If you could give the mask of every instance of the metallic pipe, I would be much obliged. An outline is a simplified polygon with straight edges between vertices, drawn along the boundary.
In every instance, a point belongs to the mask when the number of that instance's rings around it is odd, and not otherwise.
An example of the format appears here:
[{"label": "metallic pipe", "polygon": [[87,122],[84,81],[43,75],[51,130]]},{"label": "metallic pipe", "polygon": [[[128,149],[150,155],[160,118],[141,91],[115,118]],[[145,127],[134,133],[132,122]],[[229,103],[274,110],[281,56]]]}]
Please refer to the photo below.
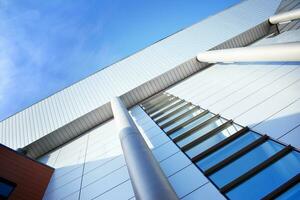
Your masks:
[{"label": "metallic pipe", "polygon": [[238,48],[219,50],[209,51],[203,52],[197,55],[197,60],[201,62],[215,63],[220,62],[226,63],[239,62],[295,62],[300,61],[300,42],[295,42],[293,43],[287,43],[277,44],[262,46],[254,46]]},{"label": "metallic pipe", "polygon": [[286,12],[282,13],[272,16],[269,18],[269,22],[272,24],[284,23],[289,22],[296,19],[300,19],[300,9],[296,9]]},{"label": "metallic pipe", "polygon": [[135,125],[126,108],[120,98],[117,97],[112,99],[111,103],[111,107],[113,112],[115,122],[118,128],[119,134],[120,139],[128,170],[130,175],[136,199],[141,200],[152,200],[156,199],[173,200],[177,200],[178,198],[175,193],[167,179],[164,175],[159,165],[153,156],[151,152],[139,131]]}]

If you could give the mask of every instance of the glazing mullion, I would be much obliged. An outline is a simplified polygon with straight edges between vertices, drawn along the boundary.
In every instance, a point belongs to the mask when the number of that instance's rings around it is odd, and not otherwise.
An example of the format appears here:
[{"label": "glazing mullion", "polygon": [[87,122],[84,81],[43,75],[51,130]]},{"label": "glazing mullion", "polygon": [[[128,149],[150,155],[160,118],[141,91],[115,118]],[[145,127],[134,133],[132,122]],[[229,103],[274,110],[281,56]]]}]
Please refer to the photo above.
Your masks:
[{"label": "glazing mullion", "polygon": [[194,147],[204,141],[213,136],[219,132],[227,128],[232,125],[233,121],[231,120],[228,121],[212,130],[205,134],[206,135],[201,136],[198,138],[187,144],[180,148],[184,151],[186,151]]},{"label": "glazing mullion", "polygon": [[172,109],[184,103],[186,101],[182,100],[180,100],[178,101],[176,103],[176,101],[163,108],[155,113],[154,113],[151,115],[149,116],[152,117],[154,119],[168,112]]},{"label": "glazing mullion", "polygon": [[176,97],[172,97],[169,99],[164,100],[166,101],[161,102],[153,107],[152,109],[146,110],[149,115],[150,115],[160,110],[161,109],[162,109],[175,101],[179,99]]},{"label": "glazing mullion", "polygon": [[[173,113],[174,113],[173,115],[180,111],[181,108],[186,106],[190,103],[183,101],[179,101],[175,103],[178,105],[169,105],[173,107],[171,108],[166,111],[163,111],[165,112],[161,115],[155,118],[151,118],[157,123],[157,119],[164,118],[166,117],[164,116],[169,116],[170,118],[170,114]],[[179,111],[176,110],[180,109],[179,110]]]},{"label": "glazing mullion", "polygon": [[202,142],[196,145],[190,149],[184,152],[190,157],[191,158],[192,158],[200,154],[210,148],[216,145],[220,142],[233,135],[243,128],[234,124],[234,123],[227,128],[221,131],[206,139]]},{"label": "glazing mullion", "polygon": [[249,171],[256,166],[265,161],[277,153],[281,151],[284,147],[284,146],[275,142],[271,140],[268,140],[263,143],[227,165],[210,175],[210,179],[214,182],[215,182],[217,186],[221,188],[223,187],[237,178]]},{"label": "glazing mullion", "polygon": [[235,160],[242,156],[256,147],[265,142],[268,138],[268,137],[269,136],[265,135],[261,137],[248,145],[237,152],[226,158],[220,162],[215,165],[211,167],[205,171],[204,172],[205,175],[208,176],[212,174],[225,166],[229,164]]},{"label": "glazing mullion", "polygon": [[298,185],[299,189],[298,190],[299,192],[300,186],[300,173],[299,173],[292,178],[268,194],[264,197],[263,196],[262,200],[271,200],[276,199],[278,198],[279,200],[281,199],[280,197],[284,196],[284,195],[295,187],[296,188],[298,183]]},{"label": "glazing mullion", "polygon": [[148,101],[144,103],[142,103],[142,105],[144,109],[148,109],[152,107],[153,106],[154,106],[158,103],[165,100],[166,99],[168,99],[174,96],[171,95],[161,94],[161,95],[152,100]]},{"label": "glazing mullion", "polygon": [[[177,140],[177,145],[181,147],[182,147],[187,144],[204,135],[210,131],[220,126],[226,122],[224,119],[220,118],[216,118],[212,117],[214,118],[210,121],[209,121],[201,127],[191,133],[186,137],[178,141]],[[200,124],[199,125],[200,127]]]},{"label": "glazing mullion", "polygon": [[285,147],[274,155],[269,158],[263,162],[253,168],[244,174],[240,176],[220,189],[221,193],[225,193],[239,185],[264,169],[272,164],[292,151],[292,147],[290,145]]},{"label": "glazing mullion", "polygon": [[200,118],[209,113],[209,111],[208,110],[204,110],[204,111],[193,117],[189,119],[181,124],[178,125],[165,133],[168,135],[171,135],[172,134],[178,130],[189,124],[194,121]]},{"label": "glazing mullion", "polygon": [[[179,125],[184,123],[193,118],[193,117],[198,115],[205,111],[201,110],[203,109],[196,109],[195,111],[189,114],[184,117],[179,119],[170,125],[163,129],[166,133],[167,132],[173,129]],[[191,129],[189,128],[196,125],[194,124],[201,123],[207,119],[207,118],[211,115],[208,113],[203,116],[191,122],[184,126],[183,126],[170,135],[170,136],[172,139],[183,132],[189,129]]]},{"label": "glazing mullion", "polygon": [[239,151],[248,145],[255,141],[261,137],[262,136],[251,131],[250,131],[245,134],[235,140],[234,140],[225,146],[200,160],[196,163],[200,168],[204,171],[219,163],[225,159],[226,158]]},{"label": "glazing mullion", "polygon": [[220,142],[206,150],[194,157],[192,159],[193,162],[196,162],[206,157],[220,149],[233,141],[239,137],[240,137],[249,131],[249,129],[250,128],[246,127],[244,128],[232,135]]},{"label": "glazing mullion", "polygon": [[192,109],[185,111],[187,112],[182,113],[176,117],[168,121],[167,121],[159,126],[163,129],[164,129],[172,125],[179,120],[199,110],[202,110],[198,107],[195,107],[191,108]]},{"label": "glazing mullion", "polygon": [[165,115],[159,117],[153,120],[158,124],[159,124],[169,118],[176,115],[176,114],[185,109],[191,106],[192,106],[192,104],[187,102],[187,103],[182,106],[181,106],[177,108],[171,112]]},{"label": "glazing mullion", "polygon": [[[279,196],[296,185],[294,178],[298,177],[297,181],[299,182],[299,174],[295,176],[295,173],[299,173],[297,170],[298,163],[290,162],[286,165],[294,165],[295,170],[287,175],[278,171],[277,166],[285,163],[286,157],[292,160],[293,148],[290,146],[286,146],[270,138],[266,135],[262,135],[249,130],[247,127],[243,128],[231,120],[227,120],[206,110],[203,110],[199,107],[178,98],[172,95],[164,94],[160,97],[157,97],[143,104],[144,109],[148,114],[172,140],[191,160],[212,182],[214,182],[221,192],[229,198],[235,198],[242,197],[245,192],[243,188],[253,188],[256,192],[250,192],[251,197],[257,196],[258,198],[272,199],[273,195]],[[275,179],[276,184],[269,180],[270,174],[268,174],[271,170],[278,172],[283,178]],[[255,184],[262,178],[272,186],[263,188],[255,188]],[[294,196],[296,191],[292,191]],[[276,162],[276,166],[272,165]],[[251,199],[249,195],[247,199]]]},{"label": "glazing mullion", "polygon": [[[247,200],[258,199],[262,199],[272,191],[287,182],[291,179],[296,175],[300,173],[300,152],[292,150],[284,156],[279,159],[275,162],[263,169],[259,172],[252,176],[248,179],[230,190],[226,192],[226,196],[230,199],[243,199]],[[275,198],[279,200],[281,198]],[[296,199],[300,196],[298,195]]]},{"label": "glazing mullion", "polygon": [[166,95],[162,93],[158,93],[160,94],[156,94],[148,98],[141,102],[141,104],[144,106],[148,106],[146,105],[151,104],[151,102],[155,100],[164,96]]},{"label": "glazing mullion", "polygon": [[164,102],[169,100],[170,99],[175,97],[173,96],[161,95],[164,97],[162,98],[157,99],[147,106],[146,107],[143,103],[144,110],[148,110],[152,109],[158,105],[159,105]]},{"label": "glazing mullion", "polygon": [[174,142],[179,142],[179,141],[184,139],[191,135],[192,134],[206,125],[216,120],[221,116],[218,115],[216,115],[199,124],[195,126],[183,133],[173,139]]}]

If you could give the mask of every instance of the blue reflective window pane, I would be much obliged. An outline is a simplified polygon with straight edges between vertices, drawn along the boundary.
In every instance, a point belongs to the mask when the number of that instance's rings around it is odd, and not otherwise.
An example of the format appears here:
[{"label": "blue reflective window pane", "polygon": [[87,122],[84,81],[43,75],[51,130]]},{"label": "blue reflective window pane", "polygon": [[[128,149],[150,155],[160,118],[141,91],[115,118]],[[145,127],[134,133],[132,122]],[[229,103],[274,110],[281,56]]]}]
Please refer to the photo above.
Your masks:
[{"label": "blue reflective window pane", "polygon": [[199,124],[207,120],[213,116],[213,114],[209,113],[197,119],[186,126],[181,128],[181,129],[178,130],[171,134],[170,137],[173,139],[178,136],[194,127]]},{"label": "blue reflective window pane", "polygon": [[225,139],[231,135],[232,135],[241,129],[241,127],[235,124],[234,124],[229,127],[217,133],[213,136],[211,137],[187,151],[186,150],[187,155],[191,158],[195,157],[195,156],[220,142]]},{"label": "blue reflective window pane", "polygon": [[10,193],[11,193],[14,188],[15,187],[11,185],[0,181],[0,198],[1,196],[6,197],[8,197]]},{"label": "blue reflective window pane", "polygon": [[164,127],[164,131],[166,131],[166,132],[185,122],[193,117],[198,115],[202,112],[204,111],[202,110],[198,110],[194,111],[194,112],[187,115],[178,120],[165,128]]},{"label": "blue reflective window pane", "polygon": [[[160,126],[174,119],[184,113],[190,110],[196,106],[190,105],[192,106],[188,106],[183,109],[180,111],[179,111],[168,118],[158,123],[159,127]],[[159,117],[154,120],[157,120],[161,117]]]},{"label": "blue reflective window pane", "polygon": [[245,173],[251,169],[276,153],[282,149],[283,149],[283,145],[281,145],[271,140],[268,141],[262,144],[238,159],[211,175],[210,178],[220,187],[222,187]]},{"label": "blue reflective window pane", "polygon": [[282,194],[278,197],[275,199],[280,200],[300,200],[300,183],[298,183],[287,191]]},{"label": "blue reflective window pane", "polygon": [[290,153],[268,167],[263,170],[262,171],[245,182],[234,188],[229,192],[227,194],[228,198],[233,200],[238,199],[248,200],[256,199],[260,199],[265,196],[278,187],[286,182],[294,176],[300,172],[300,154],[294,151]]},{"label": "blue reflective window pane", "polygon": [[178,105],[165,112],[165,113],[153,119],[156,120],[167,115],[172,112],[181,107],[189,103],[187,102],[183,102]]},{"label": "blue reflective window pane", "polygon": [[183,139],[176,143],[181,147],[184,147],[182,146],[186,145],[196,139],[204,135],[210,131],[216,128],[226,122],[225,120],[221,119],[216,119],[216,120],[206,125],[202,128],[197,131],[196,131],[189,136]]},{"label": "blue reflective window pane", "polygon": [[202,169],[205,170],[211,167],[221,161],[225,158],[231,155],[244,147],[254,141],[261,136],[251,131],[240,137],[223,147],[217,151],[206,157],[198,162],[197,161],[197,165]]}]

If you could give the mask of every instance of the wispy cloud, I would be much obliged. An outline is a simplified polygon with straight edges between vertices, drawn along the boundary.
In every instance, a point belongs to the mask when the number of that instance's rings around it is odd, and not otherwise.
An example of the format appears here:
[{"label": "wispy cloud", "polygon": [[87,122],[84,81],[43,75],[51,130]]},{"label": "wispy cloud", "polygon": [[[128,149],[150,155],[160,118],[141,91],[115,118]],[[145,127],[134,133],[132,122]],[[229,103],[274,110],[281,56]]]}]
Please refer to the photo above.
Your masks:
[{"label": "wispy cloud", "polygon": [[[42,4],[42,5],[29,1],[24,4],[17,2],[13,0],[5,1],[0,0],[0,109],[0,120],[39,100],[72,83],[96,70],[102,64],[95,60],[110,58],[107,52],[110,46],[102,46],[101,40],[97,39],[103,31],[103,19],[109,18],[109,9],[107,9],[105,16],[99,19],[89,16],[97,13],[89,13],[89,7],[93,5],[87,5],[82,1],[77,4],[72,4],[72,8],[66,7],[61,7],[60,2]],[[82,16],[76,16],[76,10],[83,10]]]},{"label": "wispy cloud", "polygon": [[32,43],[23,27],[19,25],[22,20],[29,21],[37,18],[39,13],[35,10],[31,10],[17,14],[11,14],[10,11],[12,7],[11,2],[5,1],[1,1],[0,8],[1,8],[0,17],[2,19],[0,23],[0,97],[0,119],[17,111],[22,107],[30,102],[32,91],[36,91],[40,90],[39,83],[38,85],[41,70],[33,70],[34,74],[27,73],[34,66],[40,66],[45,58],[41,53],[41,51]]},{"label": "wispy cloud", "polygon": [[0,37],[0,82],[0,107],[3,103],[4,105],[5,98],[4,98],[6,93],[11,89],[13,77],[15,74],[15,67],[13,62],[12,61],[10,53],[12,51],[10,46],[5,39],[4,39]]},{"label": "wispy cloud", "polygon": [[[192,0],[188,2],[175,0],[171,4],[167,1],[153,0],[154,1],[122,0],[90,0],[87,4],[86,0],[58,0],[44,1],[28,0],[24,1],[14,0],[0,0],[0,120],[28,106],[100,69],[124,57],[129,55],[163,37],[196,22],[202,18],[221,10],[239,1],[240,0],[229,0],[223,4],[218,0],[210,0],[202,1]],[[182,9],[178,13],[178,7]]]}]

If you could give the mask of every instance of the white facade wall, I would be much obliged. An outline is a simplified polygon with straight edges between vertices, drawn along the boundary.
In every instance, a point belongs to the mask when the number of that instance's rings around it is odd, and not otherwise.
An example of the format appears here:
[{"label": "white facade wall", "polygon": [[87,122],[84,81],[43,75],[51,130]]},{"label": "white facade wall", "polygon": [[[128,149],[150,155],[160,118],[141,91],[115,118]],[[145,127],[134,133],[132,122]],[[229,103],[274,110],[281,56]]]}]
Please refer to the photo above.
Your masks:
[{"label": "white facade wall", "polygon": [[90,131],[77,139],[50,153],[40,158],[39,161],[56,168],[44,196],[44,200],[57,200],[61,199],[76,200],[80,199],[83,200],[98,199],[113,200],[117,199],[126,200],[133,198],[134,194],[121,147],[115,125],[113,120],[112,120]]}]

